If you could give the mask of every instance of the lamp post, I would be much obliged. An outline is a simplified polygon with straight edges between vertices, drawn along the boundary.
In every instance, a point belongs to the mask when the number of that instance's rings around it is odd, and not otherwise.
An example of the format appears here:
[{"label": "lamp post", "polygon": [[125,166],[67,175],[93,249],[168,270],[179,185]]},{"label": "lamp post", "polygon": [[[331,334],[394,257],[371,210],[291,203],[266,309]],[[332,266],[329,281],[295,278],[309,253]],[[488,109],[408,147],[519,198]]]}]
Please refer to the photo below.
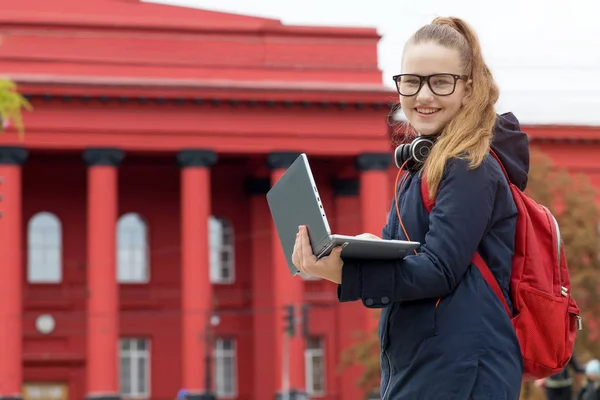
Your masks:
[{"label": "lamp post", "polygon": [[220,320],[218,315],[215,314],[210,317],[206,324],[205,331],[205,387],[206,393],[203,400],[216,400],[216,397],[212,390],[212,376],[211,372],[212,368],[212,354],[214,342],[213,333],[213,327],[219,326]]}]

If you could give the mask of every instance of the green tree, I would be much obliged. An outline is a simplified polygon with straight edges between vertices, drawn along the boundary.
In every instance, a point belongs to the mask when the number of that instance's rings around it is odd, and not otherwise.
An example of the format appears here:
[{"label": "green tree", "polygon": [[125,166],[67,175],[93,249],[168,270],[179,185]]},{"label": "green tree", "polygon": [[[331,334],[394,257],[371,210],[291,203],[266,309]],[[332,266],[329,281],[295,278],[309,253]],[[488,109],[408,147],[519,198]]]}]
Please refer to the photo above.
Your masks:
[{"label": "green tree", "polygon": [[[531,167],[526,193],[540,203],[548,206],[558,221],[565,248],[572,285],[572,294],[579,305],[584,322],[584,330],[579,332],[576,347],[579,357],[584,360],[592,356],[600,357],[600,346],[598,324],[598,316],[600,309],[600,258],[598,250],[600,246],[600,233],[599,228],[600,214],[596,199],[597,192],[585,175],[570,173],[563,168],[556,167],[547,156],[538,151],[532,150],[531,157]],[[342,359],[341,368],[357,364],[363,367],[362,378],[356,383],[365,393],[378,388],[380,376],[379,355],[379,346],[377,330],[363,333],[355,344],[345,350]],[[533,399],[532,395],[541,392],[528,383],[523,388],[522,399]]]},{"label": "green tree", "polygon": [[22,138],[24,130],[22,115],[22,110],[32,110],[32,106],[22,95],[17,92],[17,85],[9,79],[0,79],[0,132],[3,132],[8,122],[13,123]]}]

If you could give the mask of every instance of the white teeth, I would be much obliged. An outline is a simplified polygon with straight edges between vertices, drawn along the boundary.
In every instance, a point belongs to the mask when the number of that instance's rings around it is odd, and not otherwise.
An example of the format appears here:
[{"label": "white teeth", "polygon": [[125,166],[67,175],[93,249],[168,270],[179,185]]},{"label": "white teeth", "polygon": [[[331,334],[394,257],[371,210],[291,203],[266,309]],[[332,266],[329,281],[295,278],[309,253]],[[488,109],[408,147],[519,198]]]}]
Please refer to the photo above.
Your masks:
[{"label": "white teeth", "polygon": [[419,113],[428,114],[432,114],[440,110],[436,109],[427,109],[417,108],[417,110]]}]

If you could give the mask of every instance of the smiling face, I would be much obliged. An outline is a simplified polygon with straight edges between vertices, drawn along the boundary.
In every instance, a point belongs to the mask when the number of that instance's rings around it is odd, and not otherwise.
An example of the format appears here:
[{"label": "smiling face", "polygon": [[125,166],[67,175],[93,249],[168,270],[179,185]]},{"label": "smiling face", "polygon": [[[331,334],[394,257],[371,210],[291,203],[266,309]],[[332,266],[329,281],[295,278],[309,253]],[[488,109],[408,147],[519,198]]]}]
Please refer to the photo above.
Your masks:
[{"label": "smiling face", "polygon": [[[403,111],[410,124],[422,135],[434,135],[439,133],[458,113],[466,100],[470,84],[460,78],[457,83],[453,94],[445,96],[439,96],[432,92],[430,87],[424,82],[419,92],[413,96],[400,96],[400,103]],[[413,74],[423,76],[428,76],[434,74],[447,74],[462,75],[466,72],[463,69],[458,51],[432,42],[408,45],[405,51],[402,64],[402,74]],[[453,85],[452,80],[448,82],[444,81],[435,82],[436,78],[432,78],[431,84],[440,87],[448,84]]]}]

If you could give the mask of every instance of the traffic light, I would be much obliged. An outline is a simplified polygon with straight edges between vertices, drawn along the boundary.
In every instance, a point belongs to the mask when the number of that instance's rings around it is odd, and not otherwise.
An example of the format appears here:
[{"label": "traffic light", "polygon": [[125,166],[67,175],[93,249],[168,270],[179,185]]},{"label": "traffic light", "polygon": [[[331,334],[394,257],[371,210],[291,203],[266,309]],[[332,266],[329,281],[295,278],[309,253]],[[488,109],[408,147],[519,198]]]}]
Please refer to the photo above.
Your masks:
[{"label": "traffic light", "polygon": [[290,337],[293,337],[295,334],[296,319],[295,316],[295,309],[294,305],[286,305],[285,308],[285,313],[284,317],[285,323],[285,330]]}]

